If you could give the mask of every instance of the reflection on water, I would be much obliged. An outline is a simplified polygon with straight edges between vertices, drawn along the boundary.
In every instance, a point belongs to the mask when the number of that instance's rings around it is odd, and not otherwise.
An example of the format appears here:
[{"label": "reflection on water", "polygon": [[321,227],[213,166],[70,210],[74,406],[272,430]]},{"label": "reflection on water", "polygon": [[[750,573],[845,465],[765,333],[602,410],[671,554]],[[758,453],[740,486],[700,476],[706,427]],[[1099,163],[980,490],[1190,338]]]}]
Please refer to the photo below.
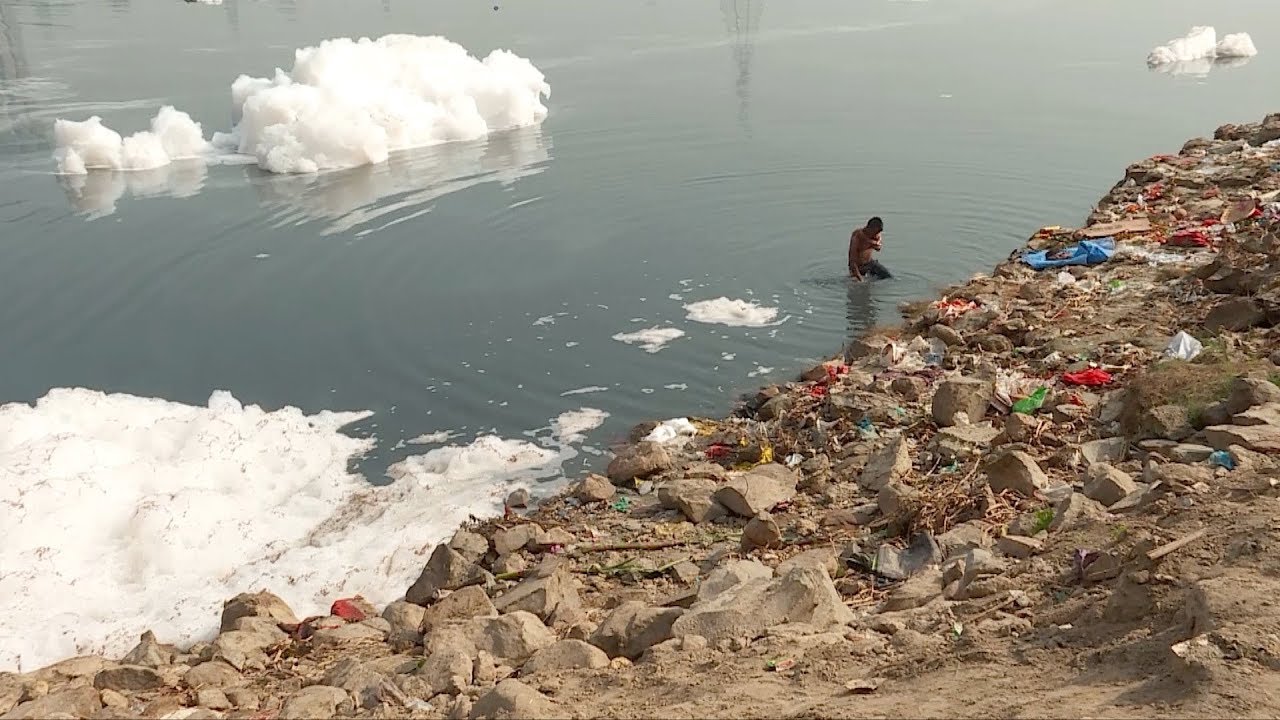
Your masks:
[{"label": "reflection on water", "polygon": [[1246,65],[1253,59],[1246,57],[1241,58],[1223,58],[1217,59],[1205,58],[1197,60],[1168,63],[1152,67],[1151,70],[1163,74],[1168,74],[1176,76],[1186,76],[1204,77],[1214,70],[1236,68]]},{"label": "reflection on water", "polygon": [[246,168],[246,174],[262,205],[276,210],[276,227],[318,220],[328,223],[322,234],[343,233],[365,225],[358,235],[366,235],[429,212],[432,200],[482,183],[497,182],[506,185],[542,171],[552,158],[550,136],[537,126],[492,135],[484,141],[446,144],[393,154],[386,163],[327,173],[304,175],[269,174],[254,167]]},{"label": "reflection on water", "polygon": [[858,281],[846,277],[843,281],[847,284],[846,325],[846,339],[851,340],[861,335],[871,328],[877,325],[877,308],[873,290],[874,286],[881,286],[890,281],[880,281],[876,280]]},{"label": "reflection on water", "polygon": [[764,4],[762,0],[721,0],[721,11],[727,32],[731,35],[733,54],[736,67],[735,93],[738,100],[738,122],[745,127],[749,124],[750,85],[754,48]]},{"label": "reflection on water", "polygon": [[84,175],[60,175],[56,177],[69,202],[76,211],[94,219],[114,214],[118,202],[126,193],[139,198],[161,197],[182,198],[194,196],[203,189],[207,175],[207,168],[202,160],[180,160],[163,167],[150,170],[125,172],[106,170],[96,170]]}]

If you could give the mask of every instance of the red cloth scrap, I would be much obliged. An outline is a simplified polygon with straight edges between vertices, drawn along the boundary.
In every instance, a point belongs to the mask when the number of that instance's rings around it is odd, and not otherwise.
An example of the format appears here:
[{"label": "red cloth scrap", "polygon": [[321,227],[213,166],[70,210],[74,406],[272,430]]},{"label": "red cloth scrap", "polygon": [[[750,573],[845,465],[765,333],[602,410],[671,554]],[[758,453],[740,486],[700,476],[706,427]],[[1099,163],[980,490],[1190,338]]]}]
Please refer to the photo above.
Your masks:
[{"label": "red cloth scrap", "polygon": [[1072,373],[1063,373],[1062,378],[1063,382],[1069,385],[1088,386],[1100,386],[1109,384],[1113,379],[1111,374],[1107,371],[1096,368],[1091,368],[1084,371]]}]

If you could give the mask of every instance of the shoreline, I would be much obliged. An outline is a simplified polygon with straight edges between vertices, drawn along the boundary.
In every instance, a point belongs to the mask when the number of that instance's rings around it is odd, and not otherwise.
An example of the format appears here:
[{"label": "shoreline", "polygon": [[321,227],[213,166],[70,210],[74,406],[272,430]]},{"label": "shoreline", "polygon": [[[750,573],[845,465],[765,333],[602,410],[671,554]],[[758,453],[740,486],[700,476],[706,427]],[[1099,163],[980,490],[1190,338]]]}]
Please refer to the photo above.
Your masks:
[{"label": "shoreline", "polygon": [[[529,509],[466,525],[435,549],[405,599],[377,609],[358,599],[336,602],[330,618],[296,618],[281,587],[228,600],[217,639],[183,649],[148,636],[123,659],[77,658],[20,675],[0,672],[0,717],[596,717],[921,714],[1039,712],[1037,703],[1054,702],[1058,714],[1277,714],[1269,680],[1241,692],[1241,680],[1280,663],[1280,613],[1238,610],[1241,598],[1265,605],[1280,587],[1267,573],[1263,549],[1280,538],[1270,527],[1280,469],[1280,150],[1278,114],[1130,165],[1078,230],[1043,228],[992,271],[947,289],[941,298],[903,304],[901,324],[851,339],[841,355],[806,371],[794,382],[763,388],[727,418],[641,424],[601,475],[591,475]],[[1086,242],[1101,246],[1081,264],[1034,271],[1021,256]],[[1180,330],[1196,337],[1200,353],[1189,361],[1163,358]],[[1101,675],[1110,694],[1075,681]],[[1043,693],[1005,694],[1041,682]],[[1142,678],[1122,672],[1137,662]]]}]

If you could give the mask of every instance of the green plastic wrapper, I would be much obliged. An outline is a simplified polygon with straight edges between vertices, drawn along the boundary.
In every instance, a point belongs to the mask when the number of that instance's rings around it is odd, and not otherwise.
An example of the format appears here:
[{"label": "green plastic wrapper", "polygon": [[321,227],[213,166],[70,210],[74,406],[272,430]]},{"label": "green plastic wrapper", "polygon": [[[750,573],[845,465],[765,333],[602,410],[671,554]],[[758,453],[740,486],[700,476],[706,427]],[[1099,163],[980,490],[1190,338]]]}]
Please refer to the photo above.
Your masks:
[{"label": "green plastic wrapper", "polygon": [[1014,403],[1012,410],[1017,413],[1024,414],[1033,414],[1043,406],[1048,394],[1048,387],[1040,387],[1029,396]]}]

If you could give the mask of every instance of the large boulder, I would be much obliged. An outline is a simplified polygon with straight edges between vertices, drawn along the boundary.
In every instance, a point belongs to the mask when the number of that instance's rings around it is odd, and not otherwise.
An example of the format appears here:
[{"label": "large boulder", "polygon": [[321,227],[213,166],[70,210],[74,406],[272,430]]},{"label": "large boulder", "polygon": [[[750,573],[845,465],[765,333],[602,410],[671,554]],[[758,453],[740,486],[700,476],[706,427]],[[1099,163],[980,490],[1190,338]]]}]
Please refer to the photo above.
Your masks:
[{"label": "large boulder", "polygon": [[391,603],[384,609],[382,616],[389,624],[391,629],[387,640],[395,649],[404,650],[419,644],[422,637],[421,629],[426,611],[423,607],[403,600],[398,600]]},{"label": "large boulder", "polygon": [[94,687],[100,690],[110,690],[126,692],[142,692],[159,689],[166,685],[164,677],[154,669],[149,667],[124,665],[116,668],[105,669],[97,674],[94,679]]},{"label": "large boulder", "polygon": [[1021,451],[1009,451],[986,465],[985,470],[991,490],[998,493],[1007,490],[1011,490],[1025,497],[1033,497],[1037,491],[1048,487],[1050,481],[1033,457]]},{"label": "large boulder", "polygon": [[467,637],[477,650],[487,652],[514,665],[520,664],[537,651],[554,643],[556,638],[537,616],[525,611],[515,611],[509,614],[493,618],[479,618],[471,620],[468,628]]},{"label": "large boulder", "polygon": [[326,672],[321,682],[322,685],[339,688],[348,692],[355,698],[357,705],[364,708],[374,708],[380,703],[379,692],[387,677],[368,663],[364,663],[352,658],[342,659]]},{"label": "large boulder", "polygon": [[535,690],[517,680],[507,679],[499,683],[489,692],[477,700],[470,713],[470,720],[540,720],[557,717],[563,715],[551,701]]},{"label": "large boulder", "polygon": [[1194,431],[1187,408],[1174,404],[1153,407],[1142,414],[1140,432],[1143,437],[1166,439],[1176,441],[1181,441],[1191,436]]},{"label": "large boulder", "polygon": [[489,552],[489,540],[483,535],[464,529],[459,529],[448,544],[450,548],[471,562],[478,562]]},{"label": "large boulder", "polygon": [[90,686],[80,686],[62,690],[22,703],[3,716],[7,720],[42,720],[53,717],[87,718],[95,715],[102,707],[99,691]]},{"label": "large boulder", "polygon": [[601,669],[609,666],[610,662],[608,655],[602,650],[582,640],[565,639],[535,653],[521,669],[522,674],[526,675],[576,669]]},{"label": "large boulder", "polygon": [[606,472],[610,480],[616,485],[627,485],[639,479],[643,479],[672,468],[674,464],[673,459],[664,447],[656,442],[643,441],[624,448],[609,464]]},{"label": "large boulder", "polygon": [[778,464],[768,463],[755,468],[740,476],[732,479],[714,494],[715,500],[734,514],[744,517],[751,518],[763,512],[767,512],[777,505],[791,500],[795,495],[798,478],[794,472]]},{"label": "large boulder", "polygon": [[607,478],[594,474],[590,474],[574,487],[573,496],[583,503],[591,503],[604,502],[613,498],[617,491],[615,487]]},{"label": "large boulder", "polygon": [[184,674],[184,681],[187,686],[193,689],[198,689],[204,687],[224,687],[238,684],[241,680],[241,673],[227,662],[217,659],[195,665]]},{"label": "large boulder", "polygon": [[972,378],[954,377],[941,382],[935,392],[932,402],[932,416],[938,427],[947,427],[957,424],[957,415],[964,412],[970,423],[978,423],[985,415],[994,393],[994,387],[991,382]]},{"label": "large boulder", "polygon": [[1254,407],[1271,403],[1280,403],[1280,387],[1266,380],[1248,377],[1236,377],[1231,384],[1229,394],[1224,404],[1226,413],[1232,415],[1244,412]]},{"label": "large boulder", "polygon": [[426,686],[424,694],[428,696],[443,693],[455,695],[464,691],[473,682],[474,664],[470,654],[463,649],[454,646],[437,650],[429,655],[415,673],[418,677],[422,678]]},{"label": "large boulder", "polygon": [[469,586],[452,592],[426,609],[422,618],[420,627],[423,633],[429,632],[435,627],[456,620],[469,620],[473,618],[496,617],[498,613],[493,603],[485,591],[477,586]]},{"label": "large boulder", "polygon": [[905,435],[899,434],[891,439],[887,444],[872,454],[858,479],[859,485],[872,492],[877,492],[890,482],[899,481],[908,476],[912,470],[912,463],[909,441]]},{"label": "large boulder", "polygon": [[495,551],[501,557],[531,546],[535,544],[544,531],[542,527],[535,523],[523,523],[499,530],[494,534],[493,541]]},{"label": "large boulder", "polygon": [[684,611],[680,608],[655,608],[638,601],[628,601],[614,609],[604,620],[591,638],[591,643],[602,650],[610,657],[624,657],[635,660],[648,648],[672,637],[672,626]]},{"label": "large boulder", "polygon": [[1227,450],[1235,446],[1261,453],[1280,453],[1280,426],[1270,425],[1252,425],[1248,426],[1228,425],[1206,427],[1204,434],[1209,445],[1218,450]]},{"label": "large boulder", "polygon": [[813,567],[798,567],[777,578],[751,580],[733,587],[705,602],[699,602],[675,621],[671,629],[673,636],[699,635],[714,643],[745,637],[759,637],[767,628],[788,623],[804,623],[820,629],[830,629],[847,623],[854,618],[825,572]]},{"label": "large boulder", "polygon": [[581,612],[581,604],[574,579],[565,568],[561,567],[547,577],[527,579],[495,600],[494,606],[500,614],[516,611],[530,612],[551,625],[567,625],[579,619]]},{"label": "large boulder", "polygon": [[225,602],[223,607],[220,630],[225,632],[234,629],[235,621],[243,617],[264,617],[278,624],[296,625],[299,621],[295,614],[283,600],[272,593],[263,591],[258,593],[243,593]]},{"label": "large boulder", "polygon": [[454,590],[468,583],[477,572],[478,568],[474,561],[470,561],[447,545],[439,544],[434,550],[419,577],[407,591],[405,597],[408,602],[425,606],[430,604],[440,590]]},{"label": "large boulder", "polygon": [[687,478],[666,483],[658,489],[658,498],[663,507],[681,512],[689,521],[696,524],[714,520],[724,516],[727,512],[713,497],[719,486],[714,480],[698,478]]}]

